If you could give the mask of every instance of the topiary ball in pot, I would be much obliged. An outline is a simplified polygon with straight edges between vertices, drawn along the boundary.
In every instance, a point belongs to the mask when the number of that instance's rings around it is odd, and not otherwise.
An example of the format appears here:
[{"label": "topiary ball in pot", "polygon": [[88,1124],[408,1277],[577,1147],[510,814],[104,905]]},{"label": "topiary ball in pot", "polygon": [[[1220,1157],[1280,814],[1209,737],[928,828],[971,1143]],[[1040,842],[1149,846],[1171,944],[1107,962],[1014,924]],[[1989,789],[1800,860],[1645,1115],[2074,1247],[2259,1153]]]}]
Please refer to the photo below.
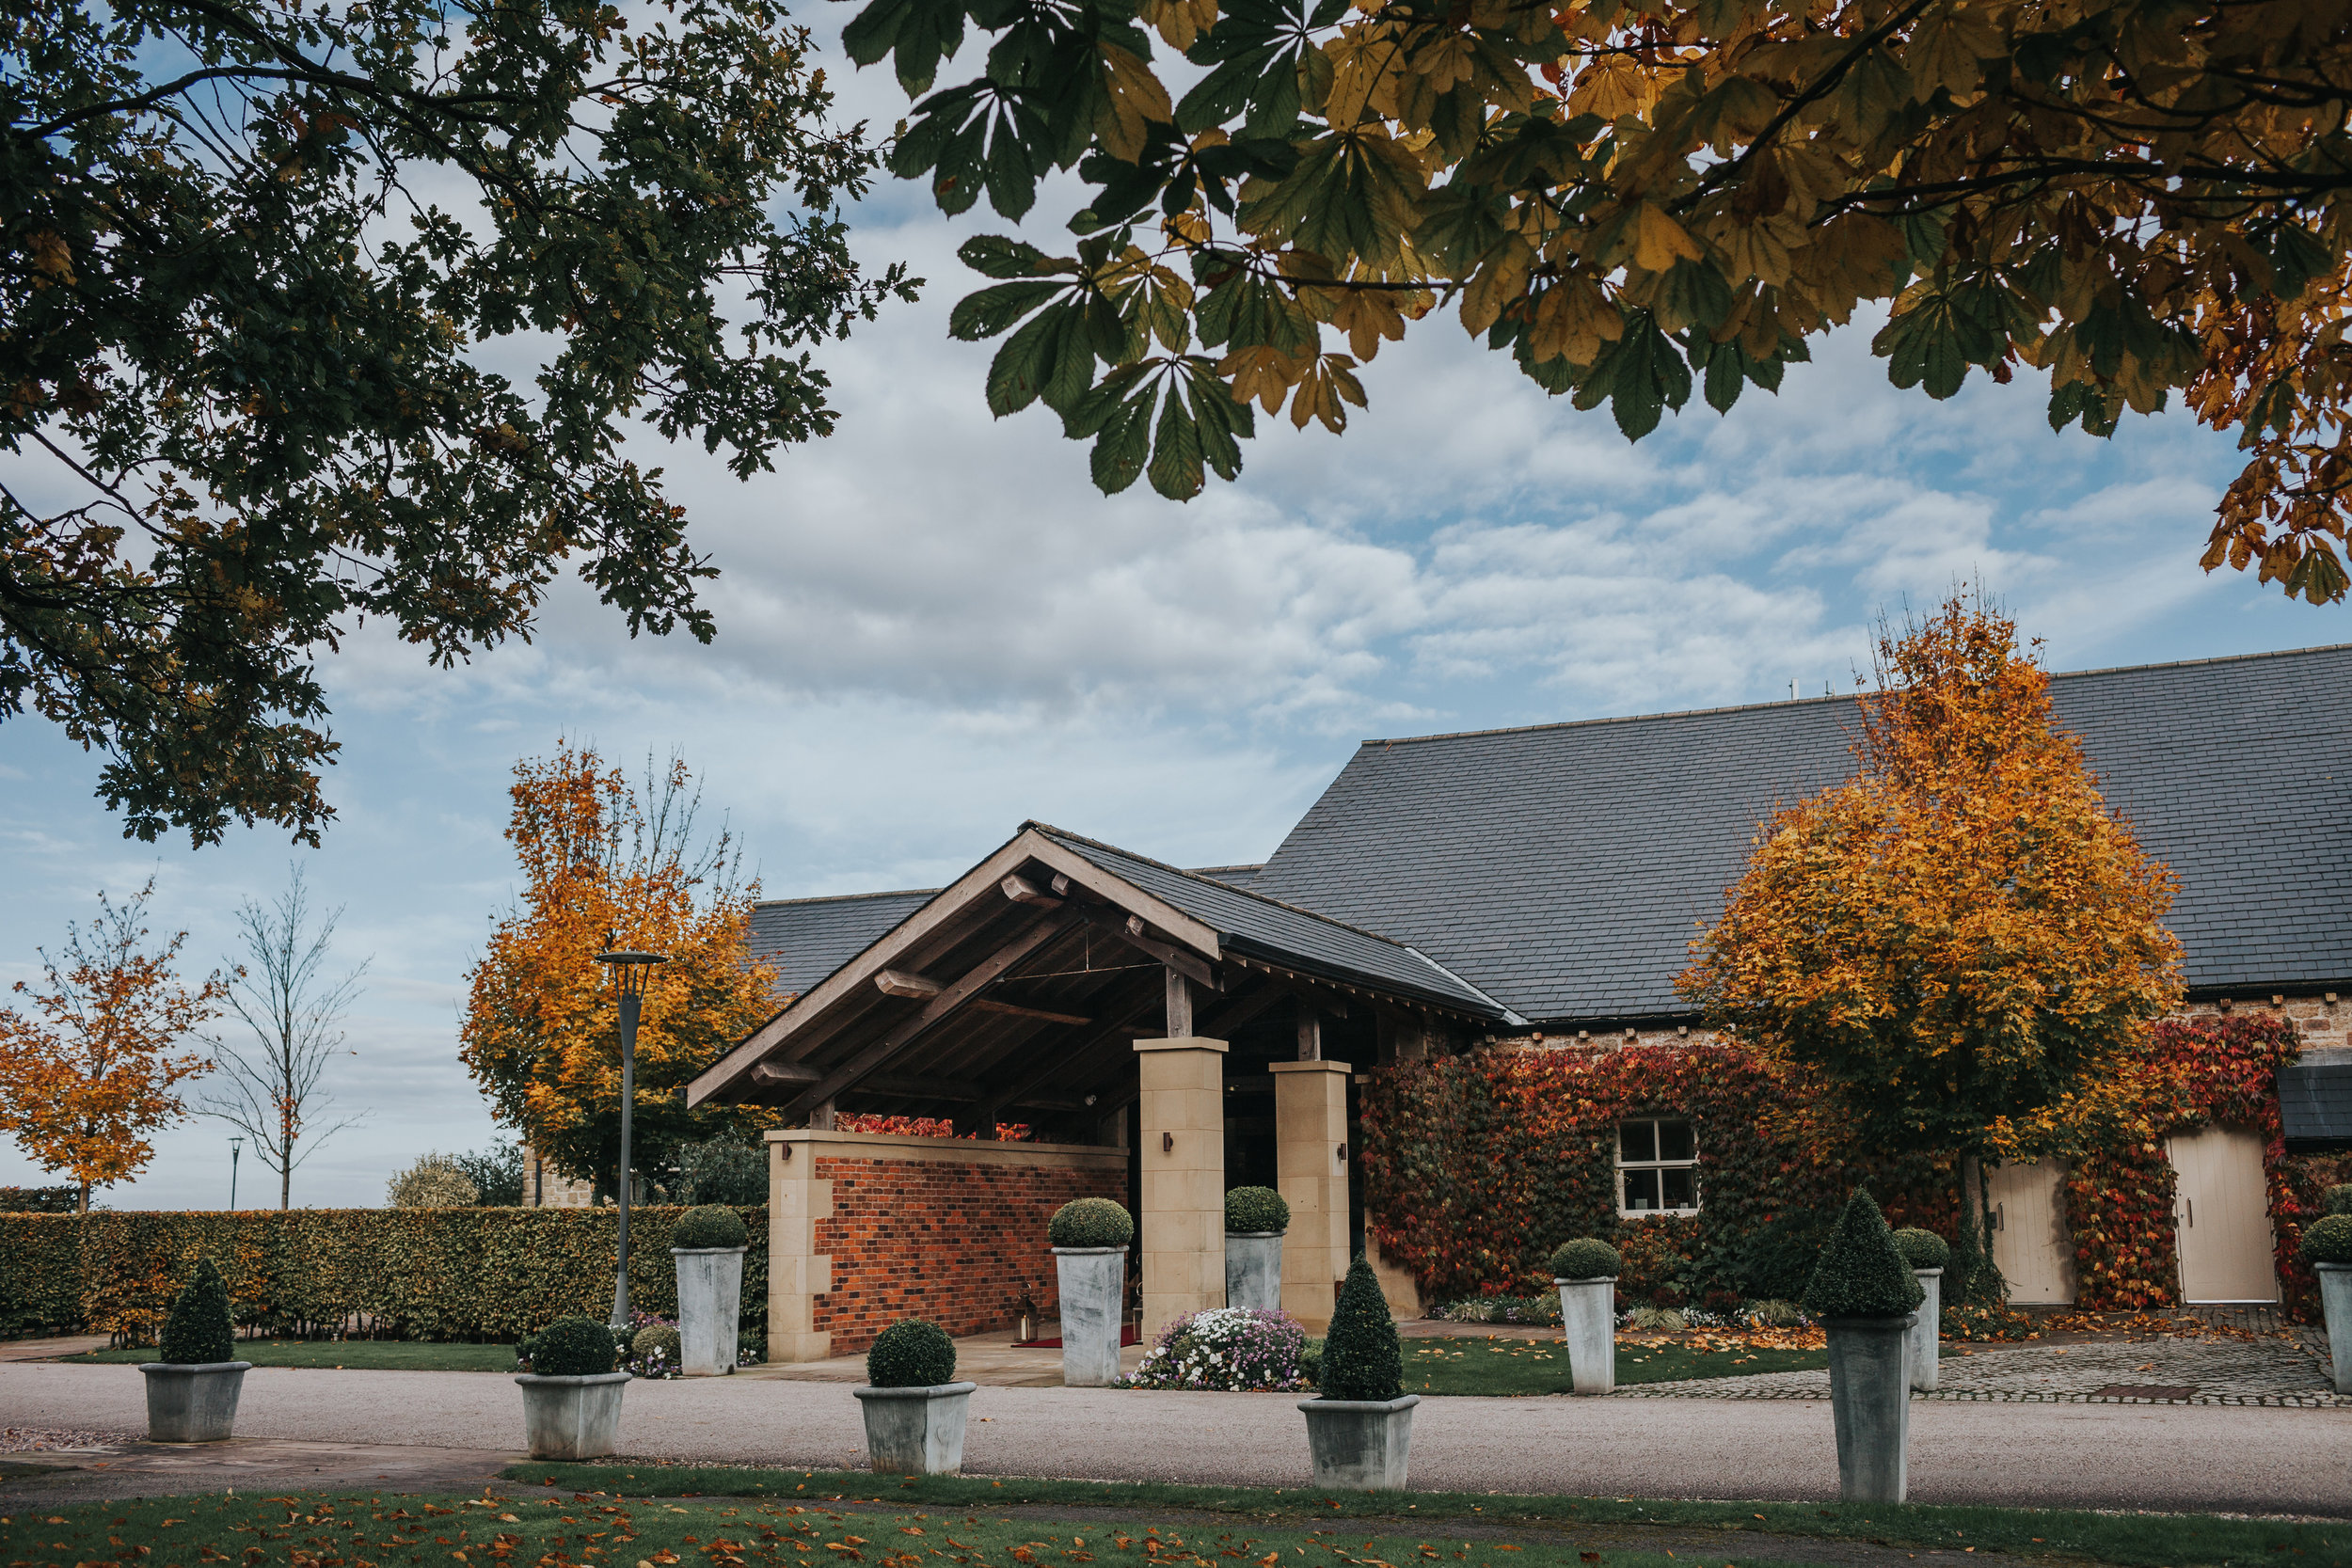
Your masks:
[{"label": "topiary ball in pot", "polygon": [[1230,1190],[1225,1196],[1225,1229],[1229,1234],[1279,1233],[1286,1231],[1291,1219],[1290,1206],[1278,1191],[1261,1186],[1243,1186]]},{"label": "topiary ball in pot", "polygon": [[608,1374],[615,1370],[616,1351],[614,1331],[602,1322],[585,1316],[558,1320],[530,1342],[532,1376],[589,1376]]},{"label": "topiary ball in pot", "polygon": [[1401,1352],[1393,1321],[1368,1259],[1359,1254],[1345,1278],[1325,1340],[1316,1377],[1324,1399],[1345,1401],[1388,1402],[1401,1398]]},{"label": "topiary ball in pot", "polygon": [[1552,1253],[1549,1263],[1554,1279],[1584,1280],[1617,1276],[1621,1272],[1622,1259],[1614,1247],[1597,1239],[1581,1238],[1568,1241]]},{"label": "topiary ball in pot", "polygon": [[922,1320],[902,1320],[888,1326],[874,1342],[867,1354],[867,1379],[873,1387],[930,1387],[955,1382],[956,1354],[952,1341],[942,1327]]},{"label": "topiary ball in pot", "polygon": [[1881,1211],[1866,1191],[1857,1190],[1850,1200],[1830,1241],[1824,1248],[1803,1301],[1807,1312],[1817,1320],[1834,1318],[1893,1318],[1907,1315],[1922,1305],[1925,1293],[1896,1244]]},{"label": "topiary ball in pot", "polygon": [[1931,1231],[1917,1227],[1905,1227],[1892,1231],[1892,1240],[1909,1266],[1915,1270],[1942,1270],[1949,1264],[1952,1248],[1942,1237]]},{"label": "topiary ball in pot", "polygon": [[1049,1240],[1052,1246],[1067,1248],[1104,1248],[1127,1246],[1135,1233],[1134,1218],[1120,1203],[1104,1197],[1078,1198],[1057,1210],[1049,1222]]},{"label": "topiary ball in pot", "polygon": [[230,1302],[223,1278],[210,1257],[200,1258],[194,1275],[172,1303],[160,1340],[160,1362],[174,1365],[200,1365],[224,1363],[235,1360]]},{"label": "topiary ball in pot", "polygon": [[671,1247],[681,1250],[728,1249],[746,1247],[749,1234],[742,1219],[735,1209],[720,1205],[708,1205],[691,1209],[679,1218],[673,1229]]},{"label": "topiary ball in pot", "polygon": [[2352,1264],[2352,1215],[2337,1213],[2321,1218],[2304,1230],[2300,1242],[2300,1251],[2305,1259],[2313,1263]]},{"label": "topiary ball in pot", "polygon": [[678,1329],[657,1324],[639,1330],[632,1339],[631,1350],[634,1356],[641,1361],[650,1361],[658,1353],[663,1365],[675,1370],[680,1364],[682,1342]]},{"label": "topiary ball in pot", "polygon": [[2331,1215],[2352,1215],[2352,1182],[2329,1186],[2323,1195],[2323,1206],[2325,1213]]}]

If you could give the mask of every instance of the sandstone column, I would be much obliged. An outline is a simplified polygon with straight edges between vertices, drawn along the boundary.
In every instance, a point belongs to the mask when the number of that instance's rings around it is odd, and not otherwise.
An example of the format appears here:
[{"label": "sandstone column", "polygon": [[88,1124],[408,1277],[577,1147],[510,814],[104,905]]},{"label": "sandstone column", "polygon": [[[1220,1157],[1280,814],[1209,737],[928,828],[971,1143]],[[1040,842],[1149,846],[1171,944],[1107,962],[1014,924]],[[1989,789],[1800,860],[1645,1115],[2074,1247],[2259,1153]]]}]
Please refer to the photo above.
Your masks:
[{"label": "sandstone column", "polygon": [[1138,1128],[1141,1172],[1142,1341],[1148,1346],[1166,1323],[1185,1313],[1223,1305],[1224,1087],[1223,1064],[1227,1041],[1189,1036],[1136,1041],[1140,1077]]},{"label": "sandstone column", "polygon": [[817,1148],[808,1129],[772,1130],[765,1134],[770,1159],[770,1301],[767,1357],[771,1364],[821,1360],[831,1356],[831,1334],[813,1330],[814,1298],[832,1290],[831,1257],[814,1254],[815,1225],[833,1215],[833,1182],[815,1180]]},{"label": "sandstone column", "polygon": [[1349,1265],[1350,1165],[1345,1150],[1347,1135],[1346,1099],[1350,1065],[1344,1062],[1309,1060],[1270,1064],[1276,1078],[1277,1164],[1279,1190],[1291,1207],[1291,1224],[1283,1247],[1281,1307],[1314,1334],[1327,1328],[1334,1304],[1334,1283],[1343,1277]]}]

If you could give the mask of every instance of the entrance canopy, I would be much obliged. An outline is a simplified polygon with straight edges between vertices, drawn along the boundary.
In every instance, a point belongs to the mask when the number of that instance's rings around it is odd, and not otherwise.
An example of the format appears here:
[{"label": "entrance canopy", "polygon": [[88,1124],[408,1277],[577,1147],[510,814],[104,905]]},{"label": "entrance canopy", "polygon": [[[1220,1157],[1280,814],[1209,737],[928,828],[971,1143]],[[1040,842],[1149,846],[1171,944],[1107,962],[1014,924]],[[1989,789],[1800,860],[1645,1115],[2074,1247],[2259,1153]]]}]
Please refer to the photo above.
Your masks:
[{"label": "entrance canopy", "polygon": [[1524,1021],[1415,948],[1272,899],[1035,822],[797,998],[689,1085],[689,1102],[780,1104],[786,1124],[829,1125],[834,1110],[945,1118],[988,1138],[999,1120],[1027,1122],[1085,1142],[1136,1096],[1136,1039],[1169,1037],[1232,1037],[1247,1026],[1262,1054],[1363,1062],[1417,1056],[1460,1034]]}]

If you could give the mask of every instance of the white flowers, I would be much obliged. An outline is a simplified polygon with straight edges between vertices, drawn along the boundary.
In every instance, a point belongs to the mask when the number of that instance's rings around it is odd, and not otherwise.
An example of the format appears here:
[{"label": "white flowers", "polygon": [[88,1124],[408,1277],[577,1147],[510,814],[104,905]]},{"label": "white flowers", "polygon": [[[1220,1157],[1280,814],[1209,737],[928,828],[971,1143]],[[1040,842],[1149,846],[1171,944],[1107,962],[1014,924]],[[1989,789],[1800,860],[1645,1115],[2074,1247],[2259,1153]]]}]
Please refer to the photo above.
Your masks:
[{"label": "white flowers", "polygon": [[1135,1373],[1121,1381],[1121,1386],[1231,1390],[1287,1390],[1309,1386],[1298,1367],[1307,1338],[1297,1323],[1280,1312],[1230,1307],[1206,1309],[1179,1319],[1168,1325]]}]

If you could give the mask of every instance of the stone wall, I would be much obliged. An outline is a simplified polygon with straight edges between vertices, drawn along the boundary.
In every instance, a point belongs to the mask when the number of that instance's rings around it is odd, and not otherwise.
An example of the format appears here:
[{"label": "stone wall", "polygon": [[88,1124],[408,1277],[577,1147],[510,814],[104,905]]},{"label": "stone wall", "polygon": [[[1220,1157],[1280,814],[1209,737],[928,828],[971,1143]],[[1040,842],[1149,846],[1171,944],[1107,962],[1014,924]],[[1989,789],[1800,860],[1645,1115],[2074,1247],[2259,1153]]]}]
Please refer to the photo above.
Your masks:
[{"label": "stone wall", "polygon": [[1029,1291],[1051,1316],[1056,1276],[1044,1232],[1052,1212],[1079,1196],[1126,1199],[1126,1150],[1078,1146],[1004,1143],[796,1129],[771,1132],[771,1361],[804,1361],[859,1353],[892,1321],[922,1316],[959,1337],[1011,1324],[1011,1301]]}]

